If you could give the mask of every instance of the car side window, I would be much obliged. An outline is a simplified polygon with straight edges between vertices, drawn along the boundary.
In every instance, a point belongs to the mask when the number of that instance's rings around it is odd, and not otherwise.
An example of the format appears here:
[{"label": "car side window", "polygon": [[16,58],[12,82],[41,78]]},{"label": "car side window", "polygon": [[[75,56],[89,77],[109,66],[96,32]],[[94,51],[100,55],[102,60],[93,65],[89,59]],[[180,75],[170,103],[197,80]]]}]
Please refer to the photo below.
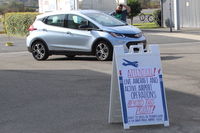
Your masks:
[{"label": "car side window", "polygon": [[56,15],[50,16],[46,18],[45,23],[48,25],[56,26],[60,27],[64,27],[65,23],[65,15],[63,14],[59,15]]},{"label": "car side window", "polygon": [[69,14],[67,18],[67,28],[75,29],[79,29],[79,26],[82,25],[89,25],[90,28],[98,28],[98,27],[94,25],[94,24],[90,22],[86,19],[82,17],[77,15]]}]

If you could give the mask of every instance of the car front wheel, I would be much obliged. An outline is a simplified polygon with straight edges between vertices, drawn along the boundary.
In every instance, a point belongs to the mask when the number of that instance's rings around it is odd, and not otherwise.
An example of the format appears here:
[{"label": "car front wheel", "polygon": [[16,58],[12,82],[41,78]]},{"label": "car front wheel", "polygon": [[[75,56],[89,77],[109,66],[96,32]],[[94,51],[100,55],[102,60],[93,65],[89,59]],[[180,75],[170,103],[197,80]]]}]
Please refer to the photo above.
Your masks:
[{"label": "car front wheel", "polygon": [[97,59],[101,61],[104,61],[112,59],[112,53],[113,55],[112,51],[113,53],[112,46],[110,44],[105,41],[101,41],[99,42],[98,42],[95,48],[95,54]]},{"label": "car front wheel", "polygon": [[45,43],[39,42],[35,42],[32,46],[32,54],[35,59],[39,61],[41,60],[45,60],[49,57],[49,53],[47,47],[43,44]]}]

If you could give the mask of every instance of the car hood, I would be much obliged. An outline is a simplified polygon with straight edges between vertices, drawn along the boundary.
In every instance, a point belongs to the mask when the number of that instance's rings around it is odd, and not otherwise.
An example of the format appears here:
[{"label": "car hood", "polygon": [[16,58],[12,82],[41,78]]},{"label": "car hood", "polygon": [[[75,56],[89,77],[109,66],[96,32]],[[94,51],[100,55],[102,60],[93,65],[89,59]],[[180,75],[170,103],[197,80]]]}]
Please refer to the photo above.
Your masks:
[{"label": "car hood", "polygon": [[122,26],[108,27],[102,27],[102,30],[110,32],[118,33],[125,34],[136,34],[141,32],[142,31],[138,28],[130,25],[124,25],[126,26]]}]

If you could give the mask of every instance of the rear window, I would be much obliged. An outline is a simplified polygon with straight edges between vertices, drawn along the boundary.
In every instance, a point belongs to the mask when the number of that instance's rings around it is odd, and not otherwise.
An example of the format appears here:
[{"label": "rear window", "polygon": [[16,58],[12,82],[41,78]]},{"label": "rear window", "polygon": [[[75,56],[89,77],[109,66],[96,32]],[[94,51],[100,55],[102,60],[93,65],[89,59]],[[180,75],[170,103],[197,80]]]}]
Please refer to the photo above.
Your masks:
[{"label": "rear window", "polygon": [[47,17],[44,22],[45,24],[54,26],[63,27],[64,27],[65,23],[65,15],[63,14],[61,15],[55,15]]}]

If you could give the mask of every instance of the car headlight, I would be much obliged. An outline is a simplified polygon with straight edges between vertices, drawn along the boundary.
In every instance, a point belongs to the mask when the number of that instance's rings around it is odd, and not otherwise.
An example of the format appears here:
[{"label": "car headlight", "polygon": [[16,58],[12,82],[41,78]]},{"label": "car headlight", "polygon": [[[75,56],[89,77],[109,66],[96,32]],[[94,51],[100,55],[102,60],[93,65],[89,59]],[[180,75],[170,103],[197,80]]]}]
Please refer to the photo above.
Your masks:
[{"label": "car headlight", "polygon": [[125,37],[123,34],[110,32],[108,33],[110,34],[114,37],[122,38],[126,38]]},{"label": "car headlight", "polygon": [[134,37],[139,38],[143,36],[143,33],[141,32],[134,35],[136,36]]}]

